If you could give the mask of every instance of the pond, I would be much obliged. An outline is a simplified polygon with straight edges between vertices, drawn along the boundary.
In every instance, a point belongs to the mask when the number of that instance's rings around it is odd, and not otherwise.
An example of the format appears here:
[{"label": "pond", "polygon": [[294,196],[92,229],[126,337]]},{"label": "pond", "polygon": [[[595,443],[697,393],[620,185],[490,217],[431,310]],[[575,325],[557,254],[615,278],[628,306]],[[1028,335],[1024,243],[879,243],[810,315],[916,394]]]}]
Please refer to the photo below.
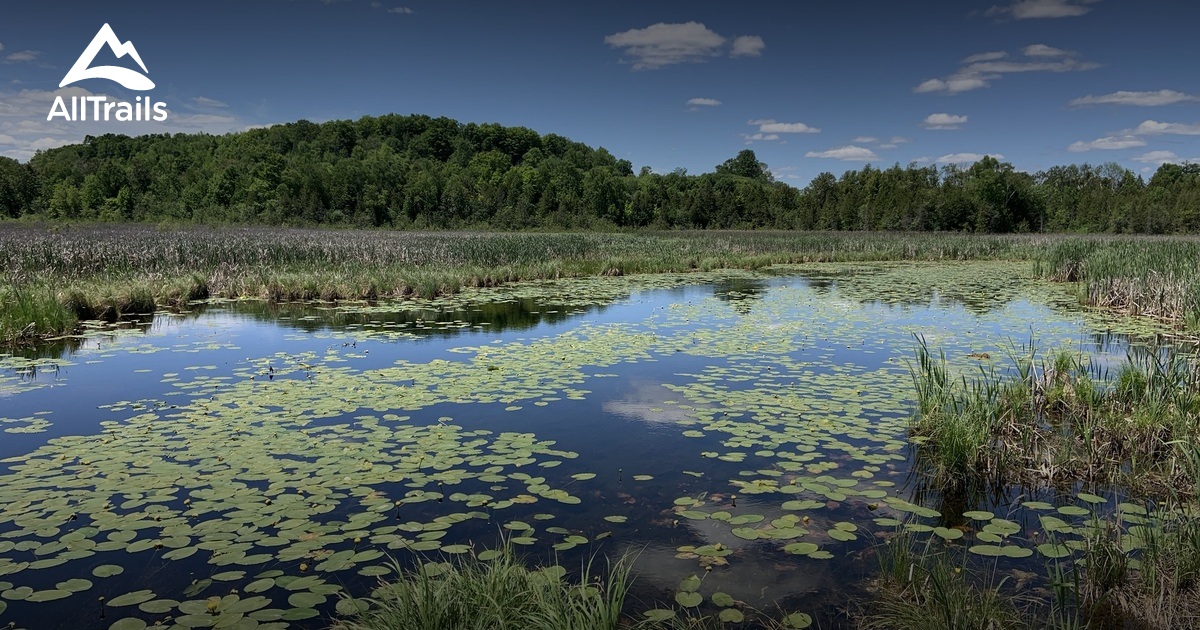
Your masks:
[{"label": "pond", "polygon": [[1083,311],[1067,288],[1034,280],[1024,263],[850,264],[525,283],[422,302],[278,305],[213,301],[118,328],[100,326],[0,360],[0,623],[31,629],[179,627],[326,628],[336,611],[347,612],[398,564],[482,551],[507,538],[530,561],[576,568],[593,555],[637,554],[632,616],[666,605],[716,611],[731,598],[763,611],[804,612],[825,627],[838,627],[865,602],[864,581],[879,568],[872,553],[883,537],[903,526],[942,545],[965,545],[1012,568],[1037,559],[1039,514],[1067,522],[1090,514],[1087,500],[1007,490],[964,504],[927,491],[914,473],[906,426],[915,405],[908,363],[919,336],[962,371],[995,362],[1034,339],[1041,348],[1071,347],[1104,358],[1125,358],[1129,336],[1155,330]]}]

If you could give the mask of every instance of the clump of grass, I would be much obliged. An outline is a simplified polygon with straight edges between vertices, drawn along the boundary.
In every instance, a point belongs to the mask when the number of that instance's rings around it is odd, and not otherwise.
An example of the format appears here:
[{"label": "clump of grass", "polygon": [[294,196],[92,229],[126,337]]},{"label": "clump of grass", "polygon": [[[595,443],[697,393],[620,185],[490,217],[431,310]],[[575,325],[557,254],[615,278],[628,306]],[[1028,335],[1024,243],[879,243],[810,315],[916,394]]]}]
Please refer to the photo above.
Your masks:
[{"label": "clump of grass", "polygon": [[1109,242],[1090,240],[1069,240],[1057,243],[1039,258],[1039,272],[1053,280],[1083,283],[1081,298],[1085,303],[1136,315],[1148,316],[1178,324],[1191,331],[1200,331],[1200,240],[1177,239],[1115,239]]},{"label": "clump of grass", "polygon": [[7,287],[0,285],[0,342],[19,343],[62,332],[74,328],[78,321],[75,312],[58,300],[54,292],[44,287],[37,286],[27,287]]},{"label": "clump of grass", "polygon": [[1131,356],[1115,370],[1109,370],[1072,353],[1055,353],[1039,359],[1033,344],[1022,354],[1012,353],[1013,368],[1003,371],[981,366],[976,376],[953,378],[944,356],[933,357],[923,341],[918,342],[917,361],[911,368],[920,407],[909,428],[918,446],[918,460],[939,484],[951,487],[985,480],[989,483],[1015,481],[1066,486],[1079,482],[1121,482],[1129,488],[1161,495],[1172,490],[1195,486],[1195,472],[1181,465],[1178,444],[1200,441],[1200,374],[1194,359],[1171,351]]},{"label": "clump of grass", "polygon": [[881,572],[876,599],[870,607],[871,612],[861,619],[860,627],[865,629],[912,630],[998,630],[1035,627],[1027,622],[1015,596],[1002,592],[1006,581],[1002,579],[996,586],[975,584],[979,577],[945,552],[932,552],[928,544],[922,549],[915,548],[912,539],[906,534],[900,534],[876,548]]},{"label": "clump of grass", "polygon": [[[371,608],[353,617],[340,619],[333,627],[339,630],[464,630],[469,629],[558,630],[567,628],[585,630],[614,630],[621,625],[621,612],[630,584],[630,564],[623,559],[609,565],[603,576],[584,584],[573,584],[564,579],[561,569],[529,569],[518,560],[509,546],[498,557],[484,562],[473,556],[445,563],[426,562],[409,571],[393,565],[400,577],[379,587],[370,600]],[[594,568],[590,562],[583,570],[584,576],[592,576]]]}]

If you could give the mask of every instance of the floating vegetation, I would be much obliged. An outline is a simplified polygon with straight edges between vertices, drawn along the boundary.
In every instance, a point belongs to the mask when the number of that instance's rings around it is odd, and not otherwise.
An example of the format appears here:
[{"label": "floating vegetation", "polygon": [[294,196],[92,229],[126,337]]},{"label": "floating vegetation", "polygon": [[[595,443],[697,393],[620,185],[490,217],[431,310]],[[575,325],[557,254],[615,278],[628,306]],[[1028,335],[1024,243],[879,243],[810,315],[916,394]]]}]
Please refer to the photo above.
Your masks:
[{"label": "floating vegetation", "polygon": [[[857,263],[645,277],[585,278],[525,283],[398,303],[310,305],[268,314],[221,302],[196,320],[160,317],[154,325],[114,330],[97,324],[81,331],[72,355],[60,358],[0,356],[0,388],[13,428],[39,425],[47,433],[12,436],[0,475],[0,621],[50,613],[42,602],[63,600],[64,612],[104,597],[105,623],[129,629],[169,622],[187,627],[308,627],[336,613],[350,620],[371,612],[368,585],[413,579],[419,569],[504,561],[505,550],[485,548],[498,532],[529,557],[581,558],[653,541],[655,551],[631,566],[651,608],[632,615],[661,623],[775,623],[805,628],[819,613],[806,594],[843,587],[877,536],[897,530],[968,557],[1018,568],[1043,559],[1070,563],[1083,558],[1088,521],[1119,508],[1128,528],[1156,521],[1155,512],[1101,488],[1060,499],[953,509],[912,492],[908,422],[914,403],[904,360],[917,333],[948,349],[947,370],[979,369],[1004,353],[1004,340],[1029,329],[1060,346],[1079,344],[1085,316],[1070,313],[1061,289],[1027,277],[1022,263],[912,267]],[[506,328],[489,299],[560,318]],[[60,394],[86,390],[104,398],[76,404]],[[790,615],[757,615],[777,601]],[[768,590],[743,578],[770,574]]]}]

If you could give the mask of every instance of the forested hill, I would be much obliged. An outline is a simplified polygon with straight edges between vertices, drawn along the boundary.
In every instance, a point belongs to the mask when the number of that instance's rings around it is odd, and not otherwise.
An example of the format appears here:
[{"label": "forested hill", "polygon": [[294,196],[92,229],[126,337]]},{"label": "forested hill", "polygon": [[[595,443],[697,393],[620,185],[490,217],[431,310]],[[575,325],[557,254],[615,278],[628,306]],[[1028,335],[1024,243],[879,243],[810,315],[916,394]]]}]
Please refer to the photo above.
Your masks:
[{"label": "forested hill", "polygon": [[409,227],[572,228],[614,226],[892,230],[1200,232],[1200,165],[1162,165],[1148,181],[1117,165],[1057,167],[1031,175],[989,157],[966,168],[911,165],[882,170],[868,166],[836,176],[824,172],[801,190],[777,181],[749,149],[705,174],[634,172],[631,162],[554,134],[542,135],[527,128],[469,123],[420,115],[390,115],[318,124],[303,121],[221,136],[199,134],[88,137],[85,142],[39,153],[26,164],[0,157],[0,216],[57,219],[208,222]]}]

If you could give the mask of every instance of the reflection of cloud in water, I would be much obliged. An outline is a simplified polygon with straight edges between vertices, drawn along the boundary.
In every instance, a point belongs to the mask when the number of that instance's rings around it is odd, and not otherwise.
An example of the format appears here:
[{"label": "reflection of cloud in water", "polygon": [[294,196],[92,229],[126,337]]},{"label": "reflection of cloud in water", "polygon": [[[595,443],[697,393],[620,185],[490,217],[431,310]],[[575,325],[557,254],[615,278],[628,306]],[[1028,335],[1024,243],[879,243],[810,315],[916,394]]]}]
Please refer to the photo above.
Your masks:
[{"label": "reflection of cloud in water", "polygon": [[675,424],[694,417],[691,411],[679,408],[674,404],[668,404],[664,401],[680,399],[680,395],[665,388],[658,382],[633,382],[628,389],[627,395],[623,399],[606,401],[603,405],[604,412],[631,419],[658,424]]},{"label": "reflection of cloud in water", "polygon": [[821,509],[802,512],[786,512],[779,505],[738,497],[736,508],[730,507],[727,501],[702,507],[708,512],[717,507],[738,514],[761,514],[765,520],[745,526],[759,529],[786,514],[811,517],[809,523],[798,523],[810,532],[800,538],[785,540],[747,540],[733,535],[729,523],[712,520],[691,520],[676,516],[678,527],[689,535],[680,534],[676,540],[677,546],[699,546],[719,544],[733,552],[723,558],[730,563],[726,566],[715,566],[707,575],[698,558],[678,558],[679,551],[673,546],[653,543],[644,547],[630,544],[624,551],[637,556],[635,567],[638,588],[651,591],[653,597],[672,596],[681,580],[692,574],[705,578],[699,591],[707,597],[719,590],[766,613],[775,613],[775,603],[793,599],[803,600],[820,594],[846,588],[845,579],[838,580],[835,575],[838,559],[815,559],[781,552],[780,548],[794,542],[814,543],[840,557],[847,551],[847,544],[831,540],[826,533],[836,520],[835,513]]}]

